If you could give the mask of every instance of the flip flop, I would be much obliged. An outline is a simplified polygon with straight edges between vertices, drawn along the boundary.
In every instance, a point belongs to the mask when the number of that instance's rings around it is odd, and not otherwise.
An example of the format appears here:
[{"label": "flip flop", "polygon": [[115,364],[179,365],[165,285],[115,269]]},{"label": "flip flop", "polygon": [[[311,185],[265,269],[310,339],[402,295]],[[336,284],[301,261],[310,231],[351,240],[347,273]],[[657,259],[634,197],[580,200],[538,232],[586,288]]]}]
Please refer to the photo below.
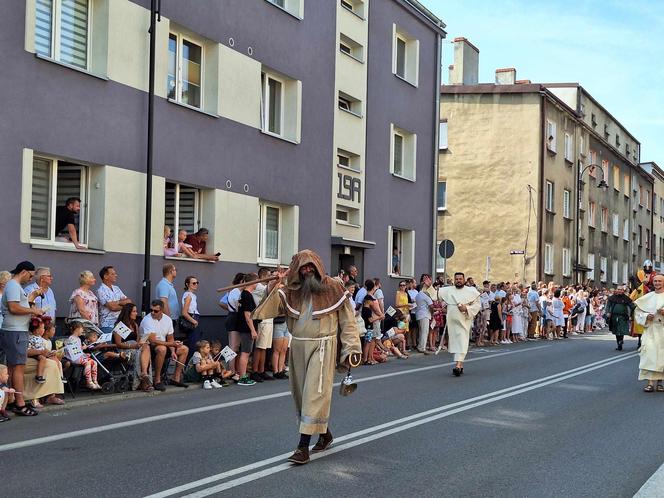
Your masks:
[{"label": "flip flop", "polygon": [[650,393],[654,392],[654,386],[652,385],[648,385],[643,389],[644,391],[645,392]]},{"label": "flip flop", "polygon": [[27,405],[25,405],[21,407],[15,406],[12,410],[14,414],[21,416],[37,416],[38,412],[32,408]]},{"label": "flip flop", "polygon": [[660,384],[659,383],[656,387],[656,391],[659,392],[664,392],[664,385]]}]

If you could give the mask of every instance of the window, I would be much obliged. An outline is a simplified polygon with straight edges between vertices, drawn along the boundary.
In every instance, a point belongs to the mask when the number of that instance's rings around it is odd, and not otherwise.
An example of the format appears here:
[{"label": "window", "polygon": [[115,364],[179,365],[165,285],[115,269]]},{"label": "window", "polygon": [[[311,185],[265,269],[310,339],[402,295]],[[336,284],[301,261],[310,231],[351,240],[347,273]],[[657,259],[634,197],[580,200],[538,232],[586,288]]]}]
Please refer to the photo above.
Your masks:
[{"label": "window", "polygon": [[337,205],[335,219],[340,224],[344,224],[359,227],[360,225],[360,213],[359,209],[349,207],[340,205]]},{"label": "window", "polygon": [[178,34],[170,33],[168,49],[168,98],[177,102],[196,108],[202,108],[202,71],[203,47]]},{"label": "window", "polygon": [[563,193],[563,217],[567,219],[571,219],[570,212],[570,206],[571,192],[568,190],[564,190]]},{"label": "window", "polygon": [[438,211],[442,211],[446,210],[446,181],[438,181],[437,200],[437,207]]},{"label": "window", "polygon": [[35,50],[37,54],[84,69],[88,67],[89,9],[88,0],[36,0],[35,43]]},{"label": "window", "polygon": [[555,152],[557,151],[556,142],[557,137],[556,134],[556,123],[550,120],[547,120],[547,130],[546,134],[547,138],[547,147],[550,151]]},{"label": "window", "polygon": [[363,46],[349,37],[341,33],[339,48],[341,52],[361,62],[364,60],[364,53]]},{"label": "window", "polygon": [[448,125],[447,121],[441,121],[439,124],[439,150],[448,150]]},{"label": "window", "polygon": [[656,193],[653,193],[652,208],[653,214],[655,215],[657,214],[658,202],[658,198]]},{"label": "window", "polygon": [[596,225],[596,207],[595,202],[591,201],[589,202],[588,217],[588,226],[593,227],[593,229]]},{"label": "window", "polygon": [[548,275],[554,275],[554,249],[552,244],[545,244],[544,259],[544,273]]},{"label": "window", "polygon": [[283,85],[281,81],[272,76],[262,73],[263,100],[263,130],[278,135],[282,135],[283,125]]},{"label": "window", "polygon": [[554,211],[554,185],[551,181],[546,181],[546,203],[545,207],[547,211],[552,212]]},{"label": "window", "polygon": [[613,261],[612,259],[612,283],[614,284],[618,284],[619,282],[619,264],[618,260],[614,259]]},{"label": "window", "polygon": [[600,257],[600,281],[602,282],[606,282],[607,276],[607,258],[605,257]]},{"label": "window", "polygon": [[190,234],[196,232],[201,226],[200,190],[194,187],[167,182],[165,186],[165,225],[170,226],[175,237],[180,229],[184,229]]},{"label": "window", "polygon": [[568,277],[571,275],[571,253],[569,248],[563,248],[562,251],[563,264],[562,271],[563,276]]},{"label": "window", "polygon": [[625,175],[624,173],[623,189],[624,195],[629,198],[630,192],[630,175],[626,173]]},{"label": "window", "polygon": [[602,177],[604,181],[608,184],[609,178],[609,161],[607,160],[602,160]]},{"label": "window", "polygon": [[646,189],[645,192],[645,206],[647,210],[650,210],[651,208],[651,194],[650,190]]},{"label": "window", "polygon": [[640,225],[638,225],[637,236],[637,244],[640,248],[642,245],[642,226]]},{"label": "window", "polygon": [[579,138],[579,153],[581,156],[585,156],[585,143],[583,135],[582,134]]},{"label": "window", "polygon": [[596,115],[593,113],[591,113],[591,123],[594,129],[597,125],[598,124]]},{"label": "window", "polygon": [[[446,260],[440,254],[438,250],[436,250],[436,273],[439,274],[443,274],[445,271],[445,266]],[[437,249],[440,245],[441,241],[437,241],[436,246]]]},{"label": "window", "polygon": [[359,172],[361,168],[360,163],[360,156],[351,152],[338,148],[337,151],[337,165],[340,167],[350,169],[354,171]]},{"label": "window", "polygon": [[[597,165],[597,152],[590,149],[588,157],[589,156],[588,160],[590,165]],[[593,166],[595,167],[589,168],[589,172],[590,176],[597,178],[596,167],[597,166]]]},{"label": "window", "polygon": [[650,229],[647,229],[646,227],[645,234],[645,248],[646,252],[650,250]]},{"label": "window", "polygon": [[303,16],[303,7],[302,0],[266,0],[270,3],[290,14],[301,19]]},{"label": "window", "polygon": [[624,262],[622,266],[622,282],[623,284],[627,284],[628,282],[628,263]]},{"label": "window", "polygon": [[619,148],[621,144],[620,137],[617,133],[615,139],[615,146]]},{"label": "window", "polygon": [[419,60],[419,41],[411,36],[400,28],[395,24],[393,24],[393,74],[415,86],[418,86]]},{"label": "window", "polygon": [[362,18],[364,17],[364,2],[361,0],[340,0],[341,7],[353,13]]},{"label": "window", "polygon": [[623,222],[623,240],[625,241],[629,241],[629,219],[626,217]]},{"label": "window", "polygon": [[618,192],[620,191],[620,170],[619,166],[615,165],[613,167],[613,185],[614,189]]},{"label": "window", "polygon": [[603,232],[607,232],[608,230],[608,208],[602,206],[601,211],[601,231]]},{"label": "window", "polygon": [[573,163],[573,143],[572,138],[569,133],[565,133],[564,141],[565,153],[565,158],[568,162]]},{"label": "window", "polygon": [[639,206],[644,206],[645,202],[645,190],[640,184],[638,188],[639,198]]},{"label": "window", "polygon": [[338,109],[349,112],[361,118],[362,112],[362,102],[359,100],[345,93],[340,91],[338,95]]},{"label": "window", "polygon": [[89,189],[88,184],[89,168],[86,166],[48,158],[34,157],[33,162],[30,231],[30,238],[42,243],[46,242],[71,246],[70,242],[61,242],[57,241],[56,224],[56,212],[64,207],[67,199],[74,197],[82,199],[80,211],[76,216],[76,226],[79,242],[84,245],[87,241],[87,200]]},{"label": "window", "polygon": [[342,7],[346,8],[347,10],[354,11],[354,7],[353,3],[349,2],[345,0],[341,0],[340,2]]},{"label": "window", "polygon": [[395,126],[391,125],[392,132],[391,149],[391,155],[390,172],[394,175],[414,181],[416,176],[416,135]]},{"label": "window", "polygon": [[612,228],[613,228],[612,232],[615,237],[619,237],[620,236],[620,232],[619,215],[616,213],[613,214],[612,224]]},{"label": "window", "polygon": [[400,228],[388,227],[388,246],[389,250],[388,259],[388,274],[393,275],[414,276],[415,237],[415,231],[403,229]]},{"label": "window", "polygon": [[268,264],[279,264],[281,259],[280,257],[281,237],[281,210],[279,207],[267,204],[261,204],[260,208],[259,251],[259,261]]},{"label": "window", "polygon": [[595,255],[591,253],[590,252],[587,256],[587,266],[589,269],[586,274],[587,279],[592,280],[596,279],[595,278],[594,272],[595,266]]}]

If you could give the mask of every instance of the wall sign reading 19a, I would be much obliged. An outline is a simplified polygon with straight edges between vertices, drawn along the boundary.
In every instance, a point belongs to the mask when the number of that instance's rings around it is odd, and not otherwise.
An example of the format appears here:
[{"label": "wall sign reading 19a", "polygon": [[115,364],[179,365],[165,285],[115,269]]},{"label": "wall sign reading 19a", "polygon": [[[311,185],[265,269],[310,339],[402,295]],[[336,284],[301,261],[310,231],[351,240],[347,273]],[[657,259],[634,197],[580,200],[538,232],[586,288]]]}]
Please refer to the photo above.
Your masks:
[{"label": "wall sign reading 19a", "polygon": [[338,189],[337,198],[360,203],[361,201],[361,180],[346,174],[338,173]]}]

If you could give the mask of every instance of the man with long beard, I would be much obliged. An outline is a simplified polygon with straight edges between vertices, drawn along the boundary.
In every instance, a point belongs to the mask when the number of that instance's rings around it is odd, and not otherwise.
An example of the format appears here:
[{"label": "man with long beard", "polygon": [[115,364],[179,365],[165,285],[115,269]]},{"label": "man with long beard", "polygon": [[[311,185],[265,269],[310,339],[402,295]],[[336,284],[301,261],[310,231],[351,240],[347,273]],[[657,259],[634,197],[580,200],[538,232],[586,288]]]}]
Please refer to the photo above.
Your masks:
[{"label": "man with long beard", "polygon": [[341,341],[339,363],[348,368],[360,366],[361,358],[361,346],[354,311],[343,286],[326,274],[320,257],[311,250],[303,250],[293,256],[289,269],[279,271],[279,280],[271,285],[271,292],[253,313],[253,319],[263,319],[286,315],[288,328],[292,335],[289,363],[290,386],[298,414],[300,438],[297,448],[288,460],[296,465],[309,463],[309,445],[312,434],[319,434],[319,438],[312,451],[316,452],[326,450],[331,445],[333,438],[328,426],[335,367],[337,359],[337,340]]},{"label": "man with long beard", "polygon": [[480,310],[481,304],[479,292],[473,287],[465,286],[465,277],[463,273],[458,272],[454,274],[454,286],[440,288],[440,298],[447,303],[448,352],[454,354],[455,366],[452,373],[457,377],[463,374],[463,363],[469,347],[470,331],[474,318]]}]

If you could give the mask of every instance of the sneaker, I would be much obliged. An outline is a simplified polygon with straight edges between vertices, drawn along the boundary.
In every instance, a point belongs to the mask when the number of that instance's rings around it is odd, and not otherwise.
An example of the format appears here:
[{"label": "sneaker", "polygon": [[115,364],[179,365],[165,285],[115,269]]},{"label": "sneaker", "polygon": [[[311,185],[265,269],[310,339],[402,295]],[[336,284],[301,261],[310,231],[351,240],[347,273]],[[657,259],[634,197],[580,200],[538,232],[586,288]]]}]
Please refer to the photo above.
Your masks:
[{"label": "sneaker", "polygon": [[154,387],[155,390],[162,392],[166,391],[166,386],[161,382],[158,383],[154,385]]},{"label": "sneaker", "polygon": [[260,373],[254,372],[253,372],[249,378],[255,382],[263,383],[263,379]]},{"label": "sneaker", "polygon": [[244,376],[238,380],[237,384],[241,386],[252,386],[256,384],[255,380],[250,379],[248,375]]},{"label": "sneaker", "polygon": [[208,390],[212,389],[213,388],[210,381],[206,379],[203,383],[202,388]]},{"label": "sneaker", "polygon": [[63,384],[67,384],[68,382],[69,381],[65,378],[63,377],[62,376],[61,381]]},{"label": "sneaker", "polygon": [[43,384],[46,383],[46,378],[42,376],[35,376],[35,382],[39,384]]},{"label": "sneaker", "polygon": [[263,381],[274,381],[275,379],[272,375],[268,375],[266,372],[262,372],[260,375]]},{"label": "sneaker", "polygon": [[289,378],[288,374],[284,371],[280,372],[278,372],[274,374],[273,378],[282,380],[287,379]]},{"label": "sneaker", "polygon": [[213,388],[222,388],[223,386],[214,380],[213,380],[209,382]]}]

